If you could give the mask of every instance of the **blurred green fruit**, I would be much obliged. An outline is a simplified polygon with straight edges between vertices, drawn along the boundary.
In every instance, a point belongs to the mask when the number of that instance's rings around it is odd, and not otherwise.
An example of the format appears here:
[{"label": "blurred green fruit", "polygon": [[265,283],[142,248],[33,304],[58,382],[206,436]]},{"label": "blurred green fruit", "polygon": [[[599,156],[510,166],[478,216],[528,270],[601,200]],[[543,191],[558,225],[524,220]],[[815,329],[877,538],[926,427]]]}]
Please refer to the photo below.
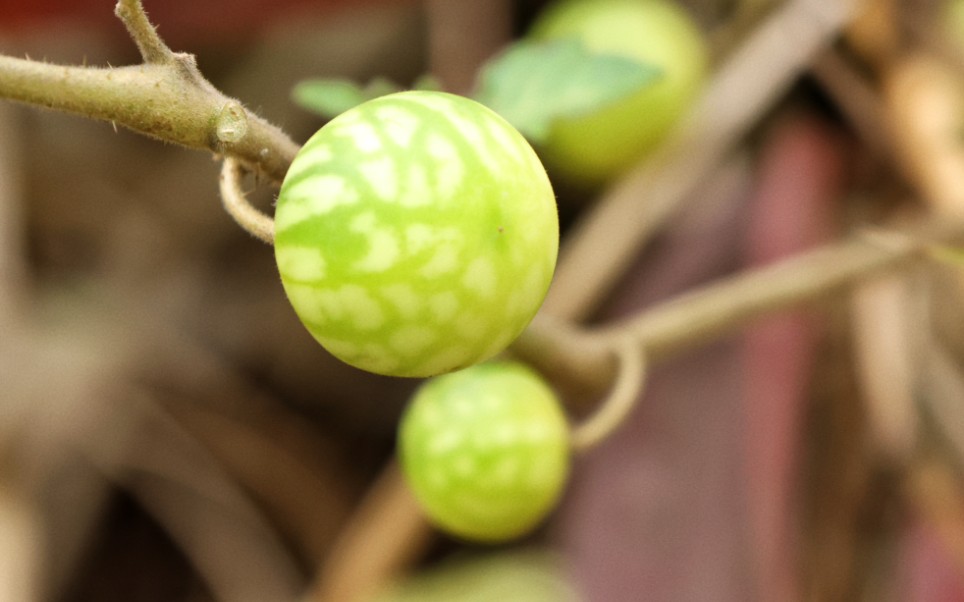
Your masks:
[{"label": "blurred green fruit", "polygon": [[602,109],[583,116],[559,119],[554,123],[542,152],[550,171],[577,185],[597,186],[619,175],[656,147],[690,106],[702,87],[707,71],[707,47],[702,33],[683,9],[669,0],[562,0],[545,11],[533,25],[528,37],[538,40],[577,38],[592,52],[623,56],[653,67],[662,72],[654,81],[637,92]]},{"label": "blurred green fruit", "polygon": [[402,468],[407,481],[429,518],[442,529],[458,537],[484,542],[498,542],[521,536],[535,528],[555,506],[568,476],[569,464],[569,435],[568,424],[554,393],[538,374],[522,364],[506,362],[491,362],[432,379],[418,390],[401,422],[398,445]]}]

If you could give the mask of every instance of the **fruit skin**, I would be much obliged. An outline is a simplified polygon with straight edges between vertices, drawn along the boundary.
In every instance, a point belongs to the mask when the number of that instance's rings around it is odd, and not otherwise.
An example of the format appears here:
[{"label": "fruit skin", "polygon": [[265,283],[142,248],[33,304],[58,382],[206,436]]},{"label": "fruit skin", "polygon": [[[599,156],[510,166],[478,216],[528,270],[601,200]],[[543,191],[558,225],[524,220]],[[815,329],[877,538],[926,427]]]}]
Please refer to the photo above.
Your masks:
[{"label": "fruit skin", "polygon": [[492,357],[518,336],[540,307],[552,278],[558,249],[558,218],[554,195],[542,164],[524,138],[498,115],[475,101],[442,92],[403,92],[370,100],[336,117],[313,136],[294,159],[280,191],[275,216],[275,254],[284,289],[297,314],[312,335],[333,355],[359,368],[386,375],[420,377],[449,372]]},{"label": "fruit skin", "polygon": [[430,380],[417,391],[401,422],[398,446],[403,471],[412,490],[430,519],[447,532],[465,539],[494,543],[524,535],[535,527],[556,504],[568,477],[570,456],[568,425],[555,394],[540,376],[524,365],[511,362],[491,362]]},{"label": "fruit skin", "polygon": [[592,52],[624,56],[661,70],[656,81],[633,95],[585,116],[559,119],[553,124],[547,142],[540,150],[550,169],[573,184],[589,187],[597,186],[619,175],[656,147],[691,104],[700,90],[706,77],[708,53],[703,35],[684,10],[670,0],[562,0],[541,14],[531,28],[529,38],[537,40],[554,40],[575,36]]}]

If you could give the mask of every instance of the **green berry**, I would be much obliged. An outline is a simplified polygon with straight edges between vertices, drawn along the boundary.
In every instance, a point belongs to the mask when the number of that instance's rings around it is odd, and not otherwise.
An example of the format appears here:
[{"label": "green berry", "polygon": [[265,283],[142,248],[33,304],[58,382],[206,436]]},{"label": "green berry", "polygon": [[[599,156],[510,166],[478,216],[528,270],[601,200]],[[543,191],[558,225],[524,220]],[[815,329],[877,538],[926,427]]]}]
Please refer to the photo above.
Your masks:
[{"label": "green berry", "polygon": [[419,389],[402,419],[399,436],[399,454],[406,479],[429,518],[447,532],[466,539],[487,542],[497,542],[521,536],[533,529],[554,508],[565,484],[569,468],[568,424],[554,393],[538,374],[522,364],[506,362],[491,362],[432,379]]},{"label": "green berry", "polygon": [[293,161],[280,192],[275,215],[275,254],[284,289],[300,320],[327,350],[347,363],[372,372],[398,376],[430,376],[469,366],[499,353],[523,331],[542,303],[554,270],[558,246],[558,220],[554,196],[543,166],[522,136],[495,113],[472,100],[441,92],[403,92],[374,99],[343,113],[313,135]]},{"label": "green berry", "polygon": [[573,183],[596,185],[618,176],[657,146],[691,104],[702,87],[707,72],[708,52],[702,33],[685,10],[671,0],[564,0],[554,4],[538,18],[530,33],[530,38],[545,40],[572,38],[580,40],[590,51],[627,57],[659,70],[658,80],[617,103],[585,115],[557,120],[542,151],[547,164]]}]

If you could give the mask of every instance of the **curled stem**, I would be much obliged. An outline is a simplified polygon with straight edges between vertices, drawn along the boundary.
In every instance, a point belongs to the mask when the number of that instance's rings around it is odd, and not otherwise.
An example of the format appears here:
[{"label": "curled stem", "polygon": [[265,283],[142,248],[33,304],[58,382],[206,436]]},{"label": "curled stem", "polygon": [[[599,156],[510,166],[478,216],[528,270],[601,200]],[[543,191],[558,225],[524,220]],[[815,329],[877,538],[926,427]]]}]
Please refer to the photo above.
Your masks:
[{"label": "curled stem", "polygon": [[226,157],[223,163],[220,179],[220,189],[223,205],[227,213],[245,230],[255,237],[269,244],[274,244],[274,222],[272,218],[252,206],[248,201],[240,185],[242,176],[242,168],[239,162],[231,157]]},{"label": "curled stem", "polygon": [[570,438],[573,449],[578,452],[586,451],[596,446],[608,437],[624,422],[638,402],[641,395],[647,372],[647,364],[639,342],[627,336],[617,347],[614,352],[617,359],[617,374],[615,382],[610,393],[595,412],[581,423],[572,427]]}]

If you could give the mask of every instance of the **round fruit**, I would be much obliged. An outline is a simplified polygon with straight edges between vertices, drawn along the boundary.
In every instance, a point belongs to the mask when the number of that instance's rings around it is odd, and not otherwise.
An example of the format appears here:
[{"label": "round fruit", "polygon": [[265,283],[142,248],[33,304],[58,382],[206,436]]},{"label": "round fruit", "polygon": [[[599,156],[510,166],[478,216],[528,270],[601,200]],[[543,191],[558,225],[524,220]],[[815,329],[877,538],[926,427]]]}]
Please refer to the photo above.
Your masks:
[{"label": "round fruit", "polygon": [[470,99],[439,92],[402,92],[367,101],[335,118],[313,136],[295,158],[281,188],[275,214],[275,254],[284,289],[300,320],[325,348],[343,361],[368,371],[395,376],[430,376],[469,366],[501,352],[523,330],[541,305],[553,274],[558,247],[558,219],[554,196],[543,166],[522,136],[494,112]]},{"label": "round fruit", "polygon": [[399,452],[403,471],[410,486],[426,513],[439,527],[459,537],[486,542],[497,542],[523,535],[535,527],[556,504],[567,478],[569,463],[568,425],[555,394],[539,376],[526,366],[517,363],[491,362],[432,379],[418,390],[400,425]]},{"label": "round fruit", "polygon": [[564,0],[554,5],[539,17],[529,33],[532,39],[553,40],[567,38],[577,38],[592,52],[626,57],[655,68],[660,72],[655,81],[631,96],[588,115],[556,120],[542,153],[549,167],[576,184],[598,185],[620,174],[657,146],[690,105],[702,86],[707,68],[707,48],[702,34],[684,10],[670,0]]}]

